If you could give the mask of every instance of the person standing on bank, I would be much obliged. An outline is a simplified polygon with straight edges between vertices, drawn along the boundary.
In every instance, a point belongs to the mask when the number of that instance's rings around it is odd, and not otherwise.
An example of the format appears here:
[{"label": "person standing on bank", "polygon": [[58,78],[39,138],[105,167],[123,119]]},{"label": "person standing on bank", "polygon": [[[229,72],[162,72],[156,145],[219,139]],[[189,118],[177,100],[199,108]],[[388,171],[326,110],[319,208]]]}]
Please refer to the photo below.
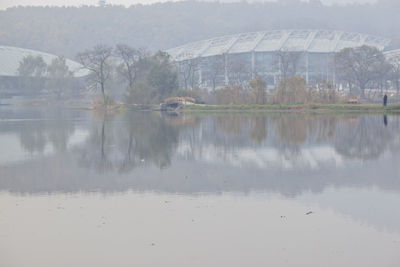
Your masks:
[{"label": "person standing on bank", "polygon": [[387,106],[387,100],[388,98],[386,94],[385,94],[383,98],[383,106]]}]

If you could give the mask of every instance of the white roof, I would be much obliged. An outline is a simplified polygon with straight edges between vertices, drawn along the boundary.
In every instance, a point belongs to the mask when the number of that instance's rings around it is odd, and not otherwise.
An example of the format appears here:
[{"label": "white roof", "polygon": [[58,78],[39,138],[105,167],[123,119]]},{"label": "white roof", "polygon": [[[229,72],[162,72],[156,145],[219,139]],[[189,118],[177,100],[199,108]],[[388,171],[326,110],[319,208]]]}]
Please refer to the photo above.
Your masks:
[{"label": "white roof", "polygon": [[[17,76],[17,71],[19,64],[23,59],[24,57],[29,55],[36,56],[42,56],[43,60],[49,65],[53,59],[58,56],[42,52],[26,49],[16,47],[4,46],[0,46],[0,76]],[[75,77],[81,77],[87,75],[87,70],[82,69],[82,65],[72,60],[66,59],[66,63],[70,71],[72,71]]]},{"label": "white roof", "polygon": [[389,39],[363,34],[329,30],[277,30],[273,31],[269,31],[245,33],[225,36],[210,39],[191,43],[165,51],[169,53],[174,60],[179,61],[200,57],[212,56],[226,54],[243,53],[255,51],[256,52],[293,51],[304,51],[316,53],[330,53],[337,52],[344,48],[351,47],[356,47],[364,45],[374,46],[382,50],[390,43]]},{"label": "white roof", "polygon": [[400,62],[400,49],[396,49],[398,50],[393,50],[385,52],[384,53],[385,57],[386,55],[387,60],[391,61],[392,62]]}]

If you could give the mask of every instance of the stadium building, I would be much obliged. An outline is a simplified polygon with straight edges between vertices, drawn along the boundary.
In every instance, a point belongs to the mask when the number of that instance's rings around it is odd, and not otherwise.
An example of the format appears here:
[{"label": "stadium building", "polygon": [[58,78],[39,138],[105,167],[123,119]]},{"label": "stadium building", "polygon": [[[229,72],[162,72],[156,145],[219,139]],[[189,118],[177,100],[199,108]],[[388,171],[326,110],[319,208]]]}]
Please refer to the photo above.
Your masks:
[{"label": "stadium building", "polygon": [[[33,50],[7,46],[0,46],[0,77],[17,77],[18,75],[17,73],[20,62],[22,62],[23,58],[30,55],[33,56],[41,56],[46,64],[50,64],[57,56],[55,55]],[[74,77],[81,77],[87,75],[87,71],[83,69],[80,64],[72,60],[66,59],[66,63],[69,69],[73,73]]]},{"label": "stadium building", "polygon": [[[35,56],[33,57],[41,56],[44,62],[48,65],[50,65],[53,59],[58,57],[55,55],[33,50],[7,46],[0,46],[0,104],[8,103],[12,99],[16,97],[23,97],[36,96],[40,94],[40,89],[42,89],[44,85],[43,77],[30,77],[29,82],[25,82],[25,77],[19,77],[18,70],[20,64],[26,56]],[[88,71],[83,69],[81,64],[66,58],[66,64],[68,68],[72,73],[75,81],[77,81],[88,74]]]},{"label": "stadium building", "polygon": [[308,84],[318,80],[335,81],[335,76],[332,65],[333,54],[344,48],[357,47],[364,45],[373,46],[383,51],[391,41],[385,38],[364,34],[330,30],[276,30],[271,31],[244,33],[219,37],[191,43],[170,49],[166,51],[178,65],[182,83],[187,87],[193,87],[197,86],[211,88],[240,83],[244,84],[254,77],[259,76],[267,82],[270,87],[277,84],[280,78],[293,74],[303,76]]},{"label": "stadium building", "polygon": [[396,49],[398,50],[393,50],[384,52],[384,54],[386,58],[389,62],[395,63],[399,63],[400,65],[400,49]]}]

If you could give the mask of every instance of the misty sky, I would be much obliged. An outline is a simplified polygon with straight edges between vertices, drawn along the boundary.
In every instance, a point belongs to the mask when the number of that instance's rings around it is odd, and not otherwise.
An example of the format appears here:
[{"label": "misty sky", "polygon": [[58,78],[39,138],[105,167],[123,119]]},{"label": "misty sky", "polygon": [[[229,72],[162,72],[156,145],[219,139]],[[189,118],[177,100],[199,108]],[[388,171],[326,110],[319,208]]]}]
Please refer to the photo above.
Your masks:
[{"label": "misty sky", "polygon": [[[92,5],[96,5],[98,2],[98,0],[0,0],[0,9],[4,9],[10,7],[20,5],[32,5],[30,6],[53,5],[61,6],[65,5],[67,6]],[[128,6],[134,4],[142,3],[143,4],[148,4],[156,2],[165,2],[170,0],[107,0],[106,2],[110,4],[124,5]],[[377,1],[375,0],[322,0],[320,1],[326,4],[337,4],[360,3],[372,3]],[[259,1],[276,1],[274,0],[248,0],[248,2]],[[219,2],[233,2],[236,0],[222,0]]]}]

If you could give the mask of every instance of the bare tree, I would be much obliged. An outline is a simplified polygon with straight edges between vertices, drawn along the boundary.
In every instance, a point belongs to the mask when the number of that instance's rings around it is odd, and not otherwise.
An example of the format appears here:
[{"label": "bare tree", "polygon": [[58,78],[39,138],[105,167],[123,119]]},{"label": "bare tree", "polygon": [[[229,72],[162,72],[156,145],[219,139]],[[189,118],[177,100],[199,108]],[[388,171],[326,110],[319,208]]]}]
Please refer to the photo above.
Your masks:
[{"label": "bare tree", "polygon": [[245,81],[247,81],[251,75],[250,71],[249,70],[243,60],[236,58],[232,58],[231,56],[228,60],[227,69],[228,73],[229,81],[231,85],[239,85],[244,86]]},{"label": "bare tree", "polygon": [[387,62],[382,52],[377,49],[378,48],[367,46],[363,46],[355,48],[346,48],[337,53],[334,58],[336,72],[339,77],[350,84],[355,84],[361,91],[362,96],[364,96],[366,87],[373,81],[379,81],[382,77],[383,73],[385,73],[384,69],[387,69]]},{"label": "bare tree", "polygon": [[212,83],[213,92],[214,91],[215,91],[217,83],[218,76],[222,74],[224,70],[224,60],[223,56],[215,56],[210,58],[210,64],[209,68],[210,70],[210,79]]},{"label": "bare tree", "polygon": [[255,97],[255,100],[256,104],[265,104],[266,102],[266,97],[267,83],[258,76],[254,80],[250,80],[249,85],[252,90]]},{"label": "bare tree", "polygon": [[195,72],[198,66],[198,60],[196,59],[191,59],[183,61],[179,65],[179,76],[180,76],[183,83],[185,89],[188,89],[189,87],[193,88],[195,83]]},{"label": "bare tree", "polygon": [[391,64],[385,60],[381,65],[376,71],[376,82],[382,94],[384,88],[387,88],[387,81],[390,80],[391,72],[393,67],[392,64]]},{"label": "bare tree", "polygon": [[397,55],[390,59],[390,62],[392,67],[391,74],[391,78],[392,82],[395,87],[397,91],[397,95],[399,95],[400,89],[400,55]]},{"label": "bare tree", "polygon": [[90,71],[90,75],[88,77],[90,82],[92,83],[91,86],[100,87],[104,102],[104,105],[106,105],[105,83],[111,78],[112,74],[112,66],[110,60],[113,51],[111,47],[103,45],[98,45],[91,49],[87,50],[77,55],[78,61],[82,64],[84,68]]},{"label": "bare tree", "polygon": [[284,80],[281,80],[275,92],[275,101],[278,103],[292,104],[301,103],[305,103],[308,101],[308,97],[306,81],[301,77],[296,76],[294,77],[288,78]]},{"label": "bare tree", "polygon": [[[191,76],[189,78],[190,86],[192,89],[196,87],[200,87],[201,83],[202,82],[198,80],[200,79],[196,79],[196,74],[195,76],[196,71],[199,71],[201,66],[200,65],[201,63],[200,58],[194,58],[196,59],[192,59],[192,68],[193,70]],[[200,73],[199,75],[201,75]]]},{"label": "bare tree", "polygon": [[58,57],[53,59],[50,65],[47,66],[47,76],[46,87],[55,93],[57,99],[60,99],[62,95],[67,93],[71,89],[73,85],[73,73],[69,69],[66,63],[66,59],[62,56]]},{"label": "bare tree", "polygon": [[281,75],[281,79],[284,80],[295,76],[297,72],[298,63],[300,59],[301,55],[301,52],[296,52],[284,50],[280,50],[276,54],[275,64],[277,68]]},{"label": "bare tree", "polygon": [[134,85],[137,77],[138,69],[138,63],[143,54],[141,50],[129,47],[128,45],[122,44],[117,44],[115,50],[115,55],[122,61],[117,68],[117,71],[128,83],[129,88],[132,88]]}]

